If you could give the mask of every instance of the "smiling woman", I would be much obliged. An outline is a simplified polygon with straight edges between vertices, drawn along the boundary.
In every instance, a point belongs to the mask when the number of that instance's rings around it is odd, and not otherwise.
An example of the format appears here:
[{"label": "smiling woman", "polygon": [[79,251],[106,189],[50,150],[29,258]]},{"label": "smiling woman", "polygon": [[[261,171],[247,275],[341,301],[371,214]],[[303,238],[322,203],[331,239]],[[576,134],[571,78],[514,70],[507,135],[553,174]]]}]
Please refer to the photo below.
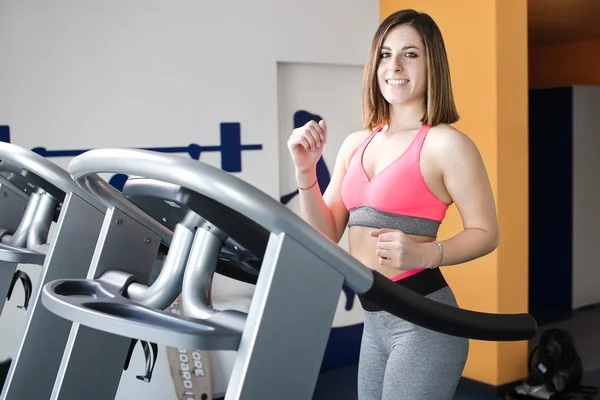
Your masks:
[{"label": "smiling woman", "polygon": [[[492,252],[499,242],[495,203],[487,173],[478,149],[469,137],[451,126],[459,117],[454,102],[445,45],[439,27],[429,15],[412,10],[402,10],[392,14],[381,23],[372,41],[363,76],[363,130],[349,134],[340,148],[330,183],[322,196],[316,176],[316,164],[321,156],[328,134],[326,121],[311,121],[293,131],[288,141],[288,147],[296,169],[302,217],[331,240],[338,242],[348,226],[348,250],[359,261],[399,284],[432,299],[458,308],[455,296],[438,267],[462,264]],[[364,328],[359,365],[358,387],[360,400],[376,399],[451,400],[466,363],[469,346],[468,340],[436,333],[411,324],[375,307],[359,296],[364,310]],[[447,240],[437,242],[438,229],[451,203],[455,205],[463,221],[463,230]]]},{"label": "smiling woman", "polygon": [[[363,119],[366,127],[371,130],[387,122],[392,111],[385,103],[393,104],[393,99],[388,98],[389,93],[384,90],[389,86],[396,84],[405,85],[410,83],[406,76],[401,75],[411,74],[418,86],[412,83],[412,94],[425,97],[426,113],[420,122],[435,126],[441,123],[451,124],[459,120],[459,116],[454,103],[448,62],[443,38],[439,29],[429,29],[424,24],[410,23],[411,14],[397,12],[383,21],[374,37],[365,67],[363,78]],[[398,64],[398,54],[403,62]]]}]

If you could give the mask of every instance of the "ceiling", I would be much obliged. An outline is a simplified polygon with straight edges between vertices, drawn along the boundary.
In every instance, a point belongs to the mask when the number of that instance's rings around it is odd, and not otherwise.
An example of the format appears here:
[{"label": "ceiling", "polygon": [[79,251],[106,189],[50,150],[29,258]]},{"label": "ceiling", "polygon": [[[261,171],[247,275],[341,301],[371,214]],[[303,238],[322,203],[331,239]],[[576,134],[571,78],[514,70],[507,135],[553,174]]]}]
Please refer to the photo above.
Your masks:
[{"label": "ceiling", "polygon": [[600,0],[528,0],[528,32],[530,44],[546,44],[600,38]]}]

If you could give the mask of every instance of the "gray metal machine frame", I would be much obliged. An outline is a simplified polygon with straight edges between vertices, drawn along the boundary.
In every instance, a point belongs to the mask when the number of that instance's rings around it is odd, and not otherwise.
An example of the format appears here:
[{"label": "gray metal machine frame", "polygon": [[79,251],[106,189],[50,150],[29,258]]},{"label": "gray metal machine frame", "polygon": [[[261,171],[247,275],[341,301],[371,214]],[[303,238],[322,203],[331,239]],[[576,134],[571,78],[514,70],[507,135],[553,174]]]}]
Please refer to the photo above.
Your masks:
[{"label": "gray metal machine frame", "polygon": [[[132,337],[164,345],[207,350],[238,350],[238,356],[225,399],[287,398],[294,399],[308,399],[312,396],[330,331],[344,277],[291,238],[282,233],[273,235],[269,243],[248,316],[243,315],[237,320],[225,315],[221,321],[211,319],[214,314],[199,302],[186,303],[186,316],[194,316],[199,319],[184,321],[195,325],[194,336],[187,333],[193,328],[164,312],[151,316],[132,308],[115,311],[112,307],[117,303],[109,300],[125,289],[128,282],[117,274],[106,274],[115,270],[133,275],[139,283],[147,280],[150,266],[156,255],[159,239],[138,223],[117,210],[111,208],[105,218],[88,278],[104,284],[104,288],[114,287],[114,292],[103,301],[98,301],[94,310],[106,311],[106,315],[92,314],[89,309],[68,308],[43,296],[44,306],[64,317],[80,322],[72,327],[50,399],[78,399],[84,391],[88,399],[110,399],[115,397]],[[190,256],[186,270],[186,278],[202,275],[203,267],[211,265],[197,262]],[[206,245],[206,230],[198,229],[194,241],[199,253]],[[194,280],[185,279],[183,285],[192,286]],[[101,298],[98,292],[92,292],[95,299]],[[51,284],[46,287],[59,290]],[[194,263],[198,272],[193,274]],[[86,300],[88,305],[94,301]]]},{"label": "gray metal machine frame", "polygon": [[[67,207],[53,254],[61,262],[72,265],[80,272],[90,266],[89,262],[63,258],[72,254],[73,247],[61,247],[60,243],[83,243],[79,236],[85,230],[90,236],[83,241],[86,250],[91,250],[93,237],[98,238],[87,279],[45,279],[42,297],[43,307],[67,320],[76,322],[70,331],[51,396],[43,398],[73,400],[84,396],[89,399],[113,398],[117,390],[129,342],[131,337],[164,345],[213,350],[237,350],[237,356],[225,399],[308,399],[312,397],[342,287],[345,283],[357,293],[368,293],[376,284],[374,274],[334,243],[327,240],[292,212],[264,193],[231,175],[198,161],[141,150],[100,149],[90,151],[72,160],[68,170],[78,185],[91,193],[108,208],[98,236],[95,229],[88,230],[88,217],[98,226],[100,216],[83,208]],[[186,259],[184,276],[174,273],[177,288],[181,287],[185,317],[175,316],[161,309],[169,299],[148,302],[144,305],[132,300],[133,294],[153,291],[146,286],[148,274],[160,240],[165,240],[164,232],[155,226],[150,229],[147,215],[99,178],[99,173],[123,173],[172,183],[199,193],[251,219],[271,232],[248,315],[222,310],[212,310],[206,298],[193,291],[198,287],[208,289],[218,251],[226,238],[220,228],[200,218],[189,228],[195,232],[193,241],[182,247],[182,259]],[[449,308],[414,294],[401,293],[410,302],[422,302],[427,307],[436,307],[439,314],[474,316],[473,330],[477,324],[500,327],[503,318]],[[527,338],[535,332],[525,315],[515,319],[524,324]],[[31,391],[25,398],[41,398],[39,392]],[[52,340],[56,344],[64,344],[65,332],[61,331],[61,340]],[[444,330],[447,324],[441,323],[439,329]],[[37,337],[47,346],[49,341]],[[80,223],[66,224],[73,219]],[[211,215],[199,215],[209,220]]]},{"label": "gray metal machine frame", "polygon": [[44,307],[39,299],[44,285],[56,279],[65,278],[85,278],[97,241],[104,215],[103,213],[72,193],[68,193],[58,223],[55,240],[52,244],[45,260],[39,280],[32,294],[31,305],[27,313],[23,334],[12,362],[0,398],[4,400],[39,399],[49,399],[72,324],[72,322],[61,318]]},{"label": "gray metal machine frame", "polygon": [[[96,249],[107,211],[107,206],[76,184],[67,172],[50,161],[31,151],[12,144],[0,143],[0,205],[2,209],[0,227],[3,231],[0,243],[0,265],[2,277],[0,284],[0,295],[7,292],[18,263],[39,264],[43,267],[31,297],[31,306],[27,311],[23,332],[2,389],[0,399],[46,399],[50,398],[73,323],[56,315],[42,305],[40,299],[44,285],[58,279],[87,277]],[[156,233],[160,234],[163,242],[170,245],[172,233],[150,217],[142,215],[137,218],[155,232],[155,236],[145,235],[142,247],[153,248],[154,256],[160,240],[156,239]],[[58,198],[62,199],[55,240],[51,244],[46,243],[48,231],[57,205]],[[117,254],[112,254],[111,258],[101,257],[100,262],[116,262]],[[152,291],[142,292],[142,301],[155,295]],[[132,214],[126,203],[122,208]],[[108,215],[113,216],[116,210],[110,209]],[[114,235],[111,240],[119,237]]]},{"label": "gray metal machine frame", "polygon": [[[16,231],[23,217],[28,201],[28,196],[9,182],[4,177],[0,176],[0,208],[3,212],[0,212],[0,227],[8,231],[12,232]],[[0,314],[4,308],[4,305],[10,289],[11,283],[19,261],[14,259],[13,253],[7,251],[4,252],[0,243]]]},{"label": "gray metal machine frame", "polygon": [[[2,197],[6,200],[14,199],[11,203],[2,203],[2,214],[0,227],[12,233],[3,237],[0,245],[1,275],[0,287],[4,288],[11,280],[18,263],[37,264],[43,266],[37,284],[33,288],[20,342],[13,357],[0,397],[2,399],[47,399],[53,386],[68,334],[72,322],[59,317],[44,308],[39,300],[44,284],[56,279],[86,276],[106,207],[74,183],[67,171],[30,150],[8,143],[0,143],[0,171],[10,171],[11,181],[3,178],[2,191],[11,189],[12,194]],[[48,245],[47,236],[58,203],[57,197],[65,196],[57,223],[57,240]]]}]

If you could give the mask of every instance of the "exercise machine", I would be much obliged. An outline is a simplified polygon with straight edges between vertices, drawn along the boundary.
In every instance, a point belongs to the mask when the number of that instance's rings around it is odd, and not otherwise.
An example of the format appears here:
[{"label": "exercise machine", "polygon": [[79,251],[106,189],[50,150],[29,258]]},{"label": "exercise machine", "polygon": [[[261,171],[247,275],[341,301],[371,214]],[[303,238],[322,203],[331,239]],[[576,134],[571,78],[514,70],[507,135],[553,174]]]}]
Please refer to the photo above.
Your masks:
[{"label": "exercise machine", "polygon": [[[5,301],[10,299],[17,282],[21,281],[24,291],[24,304],[18,307],[27,310],[33,288],[31,280],[25,272],[16,268],[18,264],[42,265],[47,254],[49,233],[52,223],[56,222],[65,194],[60,179],[70,183],[72,187],[82,193],[84,192],[73,184],[68,173],[33,153],[12,144],[0,143],[0,313],[3,309]],[[47,181],[38,174],[40,168],[51,175]],[[59,182],[57,187],[53,182]]]},{"label": "exercise machine", "polygon": [[[51,399],[114,399],[132,338],[162,345],[209,350],[237,350],[237,356],[225,399],[308,399],[312,396],[343,284],[399,317],[427,328],[453,335],[482,340],[503,341],[529,340],[537,330],[536,321],[528,314],[489,314],[451,307],[429,299],[403,288],[361,264],[343,249],[326,238],[290,210],[266,194],[233,175],[199,161],[142,150],[98,149],[76,156],[67,168],[75,182],[107,207],[92,262],[78,268],[90,268],[86,278],[56,279],[44,285],[42,299],[44,307],[66,320],[75,322],[69,336]],[[210,298],[211,282],[214,272],[256,283],[255,293],[248,313],[213,309]],[[164,269],[153,286],[147,286],[148,272],[158,249],[163,244],[171,246],[166,257],[185,261]],[[131,177],[119,193],[98,176],[103,173],[122,173]],[[185,315],[176,315],[162,309],[180,293]],[[174,235],[170,244],[148,224],[148,216]],[[74,219],[85,221],[89,210],[73,209]],[[81,227],[76,224],[58,234],[68,236]]]},{"label": "exercise machine", "polygon": [[[42,265],[47,252],[47,239],[51,223],[56,220],[57,210],[62,193],[53,186],[26,170],[2,157],[0,164],[0,314],[4,307],[5,301],[10,299],[17,282],[21,281],[24,291],[24,300],[22,308],[27,309],[32,291],[32,285],[29,277],[23,270],[17,270],[17,264],[25,264]],[[6,148],[15,147],[10,145]]]},{"label": "exercise machine", "polygon": [[[39,259],[34,252],[27,251],[21,247],[27,238],[27,233],[36,204],[31,204],[28,208],[28,203],[36,203],[39,197],[32,198],[13,183],[15,179],[13,174],[0,172],[0,314],[4,308],[5,301],[10,299],[17,280],[22,281],[25,294],[23,308],[27,308],[32,283],[26,273],[17,270],[17,264],[21,262],[35,263]],[[0,162],[0,167],[7,165]],[[17,246],[22,248],[15,248]]]},{"label": "exercise machine", "polygon": [[[0,142],[0,246],[0,303],[3,308],[6,299],[10,299],[17,282],[21,281],[25,290],[25,300],[22,307],[27,310],[23,333],[34,332],[38,335],[51,335],[54,327],[53,322],[64,323],[61,319],[50,313],[39,304],[38,300],[45,279],[56,279],[62,277],[84,277],[87,269],[73,275],[63,274],[63,270],[51,271],[46,268],[46,262],[52,255],[53,244],[49,243],[50,228],[53,222],[60,222],[61,213],[69,193],[73,193],[101,210],[105,210],[101,204],[74,183],[67,171],[31,151],[10,143]],[[43,385],[43,378],[39,381],[36,376],[44,365],[45,353],[51,357],[52,352],[62,357],[62,348],[40,348],[29,338],[22,336],[10,366],[0,398],[26,398],[12,392],[27,386]],[[42,266],[37,284],[34,288],[30,279],[25,272],[17,269],[17,264],[29,264]],[[54,371],[45,368],[42,375],[53,375],[50,381],[52,384],[59,364],[55,362]],[[50,317],[49,320],[37,320],[40,313]],[[89,222],[90,233],[94,231],[93,220]],[[65,261],[70,255],[64,251],[62,256]]]},{"label": "exercise machine", "polygon": [[[2,236],[0,240],[0,293],[2,304],[13,288],[17,279],[24,279],[22,274],[15,270],[18,263],[42,265],[37,285],[31,289],[27,312],[22,335],[9,369],[0,399],[45,399],[49,398],[72,323],[56,316],[41,305],[39,299],[43,285],[52,280],[62,278],[85,278],[107,207],[74,183],[67,171],[36,153],[13,144],[0,143],[0,225]],[[66,213],[67,208],[72,211],[79,207],[94,210],[87,220],[78,220],[78,212]],[[56,222],[54,240],[49,242],[49,230],[52,222]],[[61,234],[66,230],[69,234]]]}]

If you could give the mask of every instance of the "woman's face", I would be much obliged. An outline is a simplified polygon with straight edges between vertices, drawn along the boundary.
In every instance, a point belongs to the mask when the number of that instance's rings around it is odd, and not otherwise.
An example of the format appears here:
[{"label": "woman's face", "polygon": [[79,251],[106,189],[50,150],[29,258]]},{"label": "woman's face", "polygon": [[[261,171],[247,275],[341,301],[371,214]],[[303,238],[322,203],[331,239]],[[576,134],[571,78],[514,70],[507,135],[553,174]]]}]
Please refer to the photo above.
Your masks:
[{"label": "woman's face", "polygon": [[426,52],[421,36],[416,29],[409,25],[401,25],[392,29],[385,37],[382,46],[377,73],[380,92],[391,105],[401,105],[417,100],[421,101],[426,93],[427,83]]}]

